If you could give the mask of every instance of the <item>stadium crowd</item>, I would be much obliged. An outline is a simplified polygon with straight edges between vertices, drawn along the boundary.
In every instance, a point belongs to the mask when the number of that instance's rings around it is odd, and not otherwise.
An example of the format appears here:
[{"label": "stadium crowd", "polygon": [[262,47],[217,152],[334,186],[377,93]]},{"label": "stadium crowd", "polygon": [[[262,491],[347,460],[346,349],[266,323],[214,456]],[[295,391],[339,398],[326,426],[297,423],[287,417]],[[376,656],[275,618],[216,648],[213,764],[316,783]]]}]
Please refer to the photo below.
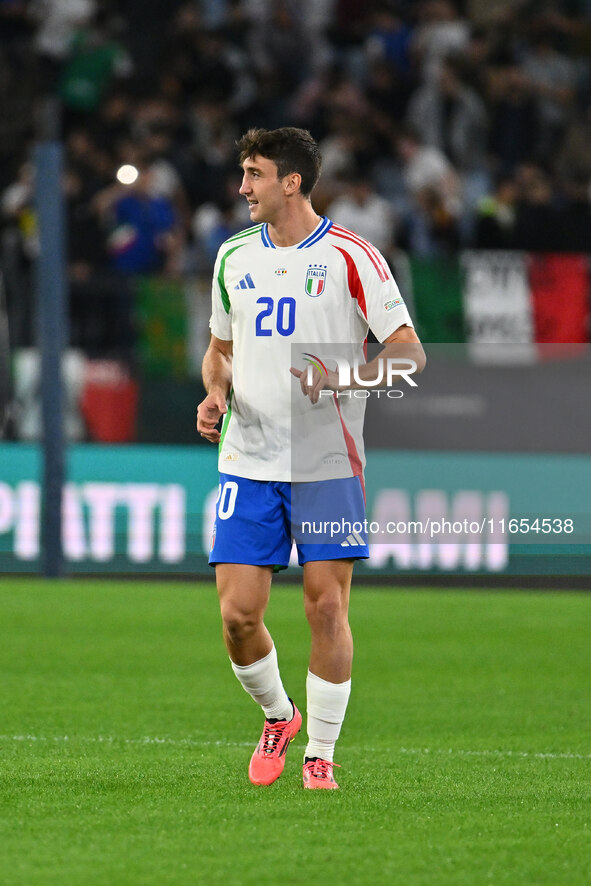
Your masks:
[{"label": "stadium crowd", "polygon": [[[466,247],[587,252],[591,233],[591,2],[577,0],[285,0],[0,0],[0,184],[1,262],[7,290],[26,292],[29,265],[36,251],[31,153],[42,108],[58,110],[66,153],[65,190],[69,223],[68,261],[72,304],[72,335],[92,351],[114,342],[124,348],[131,340],[129,281],[137,274],[157,272],[167,275],[209,274],[220,242],[249,223],[244,200],[237,195],[241,174],[236,165],[235,140],[248,127],[294,125],[308,128],[319,142],[325,162],[315,208],[372,240],[389,258],[399,250],[426,256],[444,256]],[[31,324],[21,297],[16,336],[24,344]],[[133,166],[131,183],[118,169]]]}]

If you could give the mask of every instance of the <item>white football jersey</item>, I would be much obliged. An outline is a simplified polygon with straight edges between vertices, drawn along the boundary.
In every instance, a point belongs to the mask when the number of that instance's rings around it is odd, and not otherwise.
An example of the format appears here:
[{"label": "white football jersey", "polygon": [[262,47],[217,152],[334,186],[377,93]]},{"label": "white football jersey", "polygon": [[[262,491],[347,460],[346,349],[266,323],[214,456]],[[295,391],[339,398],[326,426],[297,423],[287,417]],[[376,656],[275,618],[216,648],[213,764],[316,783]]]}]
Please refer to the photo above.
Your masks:
[{"label": "white football jersey", "polygon": [[301,243],[284,248],[273,245],[266,224],[253,226],[228,239],[219,249],[214,272],[210,328],[216,338],[233,342],[233,381],[228,412],[223,423],[219,457],[219,471],[256,480],[303,481],[348,477],[362,474],[365,462],[362,436],[365,401],[355,396],[324,394],[316,405],[302,394],[299,381],[290,372],[291,365],[299,369],[329,360],[332,345],[340,345],[348,356],[347,345],[361,348],[370,329],[381,343],[402,325],[413,325],[384,257],[367,241],[323,216],[315,231]]}]

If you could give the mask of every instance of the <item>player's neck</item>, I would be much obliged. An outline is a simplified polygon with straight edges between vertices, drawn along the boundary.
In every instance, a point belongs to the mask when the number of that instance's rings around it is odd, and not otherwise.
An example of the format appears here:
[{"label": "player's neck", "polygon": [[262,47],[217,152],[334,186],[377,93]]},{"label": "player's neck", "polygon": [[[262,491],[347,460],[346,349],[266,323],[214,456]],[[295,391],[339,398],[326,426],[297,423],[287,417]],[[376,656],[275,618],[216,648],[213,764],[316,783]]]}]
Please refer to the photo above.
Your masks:
[{"label": "player's neck", "polygon": [[286,247],[295,245],[306,239],[315,229],[321,220],[312,207],[311,203],[306,200],[293,205],[287,206],[285,212],[279,217],[268,224],[268,234],[276,247]]}]

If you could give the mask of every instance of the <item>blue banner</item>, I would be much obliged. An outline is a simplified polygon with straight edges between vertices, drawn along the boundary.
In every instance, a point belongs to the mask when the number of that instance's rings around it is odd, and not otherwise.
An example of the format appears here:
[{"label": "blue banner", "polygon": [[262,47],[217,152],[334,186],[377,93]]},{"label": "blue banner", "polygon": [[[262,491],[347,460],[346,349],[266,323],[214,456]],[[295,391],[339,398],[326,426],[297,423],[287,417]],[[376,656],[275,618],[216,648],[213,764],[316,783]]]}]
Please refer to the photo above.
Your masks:
[{"label": "blue banner", "polygon": [[[583,574],[591,571],[591,523],[588,491],[591,487],[591,456],[382,451],[368,452],[366,476],[367,525],[344,527],[354,540],[356,532],[368,533],[371,557],[358,565],[358,572],[369,575],[453,573],[472,574]],[[67,479],[63,494],[62,537],[68,573],[209,574],[207,563],[217,491],[217,451],[212,447],[106,446],[86,444],[68,448]],[[40,572],[41,457],[39,447],[26,444],[0,443],[0,569],[4,572]]]}]

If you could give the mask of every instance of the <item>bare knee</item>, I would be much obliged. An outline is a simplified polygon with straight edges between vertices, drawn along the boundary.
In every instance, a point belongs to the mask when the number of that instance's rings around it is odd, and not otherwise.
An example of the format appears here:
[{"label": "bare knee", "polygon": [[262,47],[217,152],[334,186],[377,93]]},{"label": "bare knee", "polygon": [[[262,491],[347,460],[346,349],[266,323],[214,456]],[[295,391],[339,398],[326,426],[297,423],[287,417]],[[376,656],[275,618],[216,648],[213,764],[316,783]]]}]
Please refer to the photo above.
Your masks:
[{"label": "bare knee", "polygon": [[258,630],[263,620],[263,613],[255,609],[246,609],[230,601],[221,603],[221,612],[223,625],[225,634],[233,645],[239,645],[248,641]]},{"label": "bare knee", "polygon": [[244,564],[219,564],[216,568],[216,578],[225,638],[228,647],[239,647],[247,643],[261,628],[269,596],[272,572],[271,567],[260,567]]},{"label": "bare knee", "polygon": [[342,628],[348,624],[347,607],[343,600],[339,589],[333,590],[329,589],[316,594],[307,594],[305,600],[305,611],[311,630],[315,633],[320,633],[327,636],[336,636]]}]

